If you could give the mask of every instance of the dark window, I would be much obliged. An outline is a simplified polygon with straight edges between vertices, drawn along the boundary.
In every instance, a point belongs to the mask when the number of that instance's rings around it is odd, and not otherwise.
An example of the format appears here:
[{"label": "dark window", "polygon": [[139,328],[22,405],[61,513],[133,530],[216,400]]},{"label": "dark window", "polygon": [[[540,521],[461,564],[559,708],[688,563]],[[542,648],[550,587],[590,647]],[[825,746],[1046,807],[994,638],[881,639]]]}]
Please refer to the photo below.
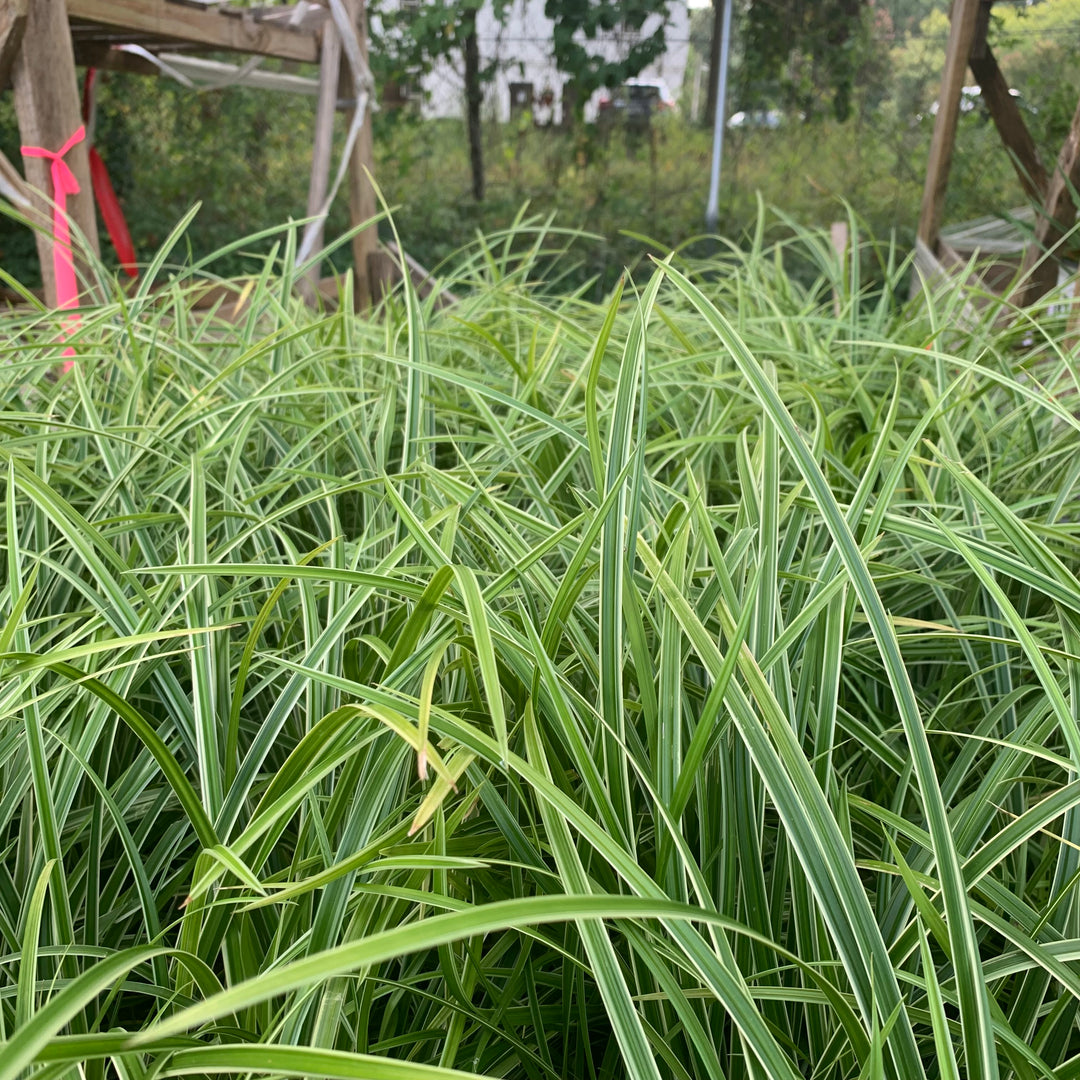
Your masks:
[{"label": "dark window", "polygon": [[534,100],[534,86],[532,82],[511,82],[509,86],[511,115],[516,115],[533,108]]}]

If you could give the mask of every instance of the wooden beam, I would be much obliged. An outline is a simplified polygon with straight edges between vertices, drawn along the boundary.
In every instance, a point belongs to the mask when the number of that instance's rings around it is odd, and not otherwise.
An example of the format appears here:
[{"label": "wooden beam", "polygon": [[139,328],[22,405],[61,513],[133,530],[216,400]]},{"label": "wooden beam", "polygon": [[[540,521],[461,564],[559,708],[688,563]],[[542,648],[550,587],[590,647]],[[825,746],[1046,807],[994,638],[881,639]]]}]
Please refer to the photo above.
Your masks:
[{"label": "wooden beam", "polygon": [[969,56],[976,59],[982,58],[988,50],[988,34],[993,0],[980,0],[980,4],[976,19],[975,29]]},{"label": "wooden beam", "polygon": [[103,70],[156,77],[161,74],[160,68],[149,60],[141,56],[114,48],[108,44],[99,42],[83,43],[74,41],[74,58],[77,66],[99,68]]},{"label": "wooden beam", "polygon": [[[374,175],[374,161],[371,106],[373,102],[368,101],[366,114],[351,156],[348,183],[349,190],[350,224],[355,227],[374,218],[377,212],[377,202],[370,177]],[[377,250],[377,229],[374,225],[354,234],[352,248],[356,286],[355,295],[357,307],[362,310],[371,306],[374,295],[369,272],[370,256]],[[364,0],[346,0],[346,7],[354,24],[357,28],[362,59],[366,65],[368,55],[368,45],[366,7]],[[352,97],[355,93],[350,82],[347,95]],[[346,63],[342,65],[343,78],[350,65]]]},{"label": "wooden beam", "polygon": [[982,97],[1013,163],[1022,187],[1031,198],[1040,201],[1045,197],[1048,181],[1045,168],[1015,100],[1009,92],[1008,84],[990,49],[985,46],[981,56],[971,55],[970,67],[982,91]]},{"label": "wooden beam", "polygon": [[1016,296],[1016,303],[1023,305],[1031,304],[1049,292],[1057,283],[1058,267],[1053,255],[1076,221],[1077,206],[1073,198],[1073,191],[1080,189],[1080,103],[1079,101],[1069,131],[1058,158],[1055,171],[1049,181],[1045,199],[1036,224],[1034,240],[1027,246],[1021,270],[1021,283]]},{"label": "wooden beam", "polygon": [[[55,151],[64,145],[82,124],[79,92],[64,0],[34,0],[29,6],[22,47],[16,57],[13,68],[15,106],[22,144]],[[53,243],[50,226],[53,194],[50,162],[45,158],[23,157],[26,181],[38,193],[34,214],[44,223],[36,238],[47,304],[56,307],[58,299],[53,264]],[[64,158],[80,187],[79,193],[67,197],[67,212],[95,254],[99,249],[87,146],[84,140],[72,148]],[[78,269],[78,248],[76,244],[76,265]]]},{"label": "wooden beam", "polygon": [[0,0],[0,91],[10,84],[14,60],[20,48],[24,34],[27,16],[28,0]]},{"label": "wooden beam", "polygon": [[945,65],[943,73],[922,201],[917,235],[932,252],[935,248],[943,216],[945,196],[954,148],[962,89],[975,37],[980,8],[980,0],[954,0],[952,10]]},{"label": "wooden beam", "polygon": [[155,35],[167,40],[186,42],[216,50],[241,52],[309,62],[318,62],[319,44],[315,34],[288,29],[275,22],[260,22],[253,14],[229,15],[222,11],[183,6],[163,0],[68,0],[69,17],[140,33]]}]

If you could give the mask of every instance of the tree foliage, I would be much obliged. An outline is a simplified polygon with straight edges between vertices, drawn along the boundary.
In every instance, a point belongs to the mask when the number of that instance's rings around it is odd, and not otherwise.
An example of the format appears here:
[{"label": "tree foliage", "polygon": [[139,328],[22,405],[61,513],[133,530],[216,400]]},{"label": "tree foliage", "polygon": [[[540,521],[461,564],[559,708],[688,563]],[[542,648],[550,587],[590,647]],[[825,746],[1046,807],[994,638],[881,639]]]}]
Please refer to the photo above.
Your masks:
[{"label": "tree foliage", "polygon": [[826,98],[837,118],[844,121],[850,113],[857,73],[861,63],[870,0],[750,0],[742,22],[744,57],[741,67],[740,96],[748,105],[771,101],[808,114],[816,110]]},{"label": "tree foliage", "polygon": [[[401,83],[420,79],[443,60],[462,61],[467,38],[476,31],[477,21],[486,0],[449,0],[406,7],[388,0],[369,0],[368,7],[371,42],[371,64],[378,81]],[[490,0],[491,13],[497,23],[505,22],[512,0]],[[489,58],[480,68],[481,81],[491,81],[496,71],[496,59]]]},{"label": "tree foliage", "polygon": [[[593,92],[603,87],[613,87],[637,75],[666,50],[666,29],[670,14],[670,0],[545,0],[545,14],[554,22],[553,53],[557,67],[574,81],[578,100],[582,105]],[[613,59],[595,46],[603,34],[609,34],[619,30],[628,31],[633,41]],[[648,33],[642,33],[651,16],[659,16]]]},{"label": "tree foliage", "polygon": [[[387,81],[400,84],[419,79],[443,60],[456,61],[460,66],[464,84],[467,127],[474,199],[482,201],[485,189],[480,117],[484,84],[493,80],[498,64],[497,58],[481,58],[478,42],[478,21],[486,0],[452,0],[409,7],[375,1],[370,7],[375,74]],[[504,22],[512,0],[490,0],[491,12],[497,24]]]}]

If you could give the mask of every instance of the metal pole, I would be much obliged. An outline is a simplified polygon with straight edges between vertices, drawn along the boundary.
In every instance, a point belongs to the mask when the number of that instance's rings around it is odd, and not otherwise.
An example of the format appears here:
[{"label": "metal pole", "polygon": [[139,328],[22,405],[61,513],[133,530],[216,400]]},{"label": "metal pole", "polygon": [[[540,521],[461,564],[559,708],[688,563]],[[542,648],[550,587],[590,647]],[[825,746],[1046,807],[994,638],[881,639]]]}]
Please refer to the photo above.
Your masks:
[{"label": "metal pole", "polygon": [[718,222],[720,173],[726,110],[726,94],[731,32],[731,11],[734,0],[714,0],[714,3],[724,3],[721,34],[721,51],[718,69],[715,73],[710,73],[716,78],[716,104],[714,120],[713,147],[709,193],[706,214],[706,231],[715,232]]}]

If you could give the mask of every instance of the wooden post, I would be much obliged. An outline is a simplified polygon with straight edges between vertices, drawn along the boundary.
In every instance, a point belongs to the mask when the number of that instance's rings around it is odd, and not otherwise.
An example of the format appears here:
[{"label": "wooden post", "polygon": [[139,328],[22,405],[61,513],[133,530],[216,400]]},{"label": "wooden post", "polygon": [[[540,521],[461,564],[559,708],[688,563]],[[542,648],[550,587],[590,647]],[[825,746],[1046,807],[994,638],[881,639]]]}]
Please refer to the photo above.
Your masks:
[{"label": "wooden post", "polygon": [[945,195],[954,148],[962,89],[975,35],[981,0],[953,0],[945,66],[938,98],[938,106],[932,138],[917,235],[932,252],[935,248],[943,216]]},{"label": "wooden post", "polygon": [[1021,272],[1021,283],[1016,296],[1016,303],[1023,305],[1031,304],[1051,290],[1057,282],[1057,263],[1044,255],[1052,254],[1076,221],[1077,209],[1071,193],[1080,187],[1080,104],[1079,102],[1069,132],[1058,158],[1056,169],[1049,181],[1045,199],[1036,224],[1034,240],[1026,246]]},{"label": "wooden post", "polygon": [[[82,123],[79,94],[65,0],[33,0],[28,9],[22,46],[14,60],[13,75],[16,111],[22,143],[55,151],[67,141]],[[68,214],[94,253],[98,252],[98,238],[86,142],[75,145],[65,158],[81,189],[67,199]],[[51,221],[53,193],[49,160],[24,156],[25,175],[29,185],[50,198],[37,200],[43,221]],[[52,258],[53,244],[50,230],[47,226],[36,235],[46,302],[50,306],[57,306],[58,299]],[[78,268],[78,247],[76,243],[76,264]]]},{"label": "wooden post", "polygon": [[15,57],[20,49],[26,23],[28,0],[0,0],[0,91],[9,85]]},{"label": "wooden post", "polygon": [[[368,174],[374,175],[373,139],[371,117],[373,102],[369,102],[368,109],[351,156],[349,171],[349,191],[350,223],[354,227],[375,217],[377,207],[375,193]],[[355,297],[357,308],[362,310],[371,306],[373,298],[369,267],[371,262],[370,256],[376,251],[378,239],[376,226],[371,226],[356,234],[352,241],[352,248],[356,286]],[[364,0],[346,0],[346,7],[357,28],[362,58],[366,64],[368,53],[367,22]],[[350,79],[348,94],[352,97],[355,92]]]},{"label": "wooden post", "polygon": [[[313,217],[320,211],[327,195],[332,162],[334,125],[341,67],[341,41],[336,26],[328,19],[323,31],[320,66],[319,94],[315,125],[315,135],[306,216]],[[315,264],[308,272],[304,288],[305,298],[311,302],[315,300],[320,274],[320,264]],[[322,246],[323,226],[320,222],[315,239],[315,251]]]}]

